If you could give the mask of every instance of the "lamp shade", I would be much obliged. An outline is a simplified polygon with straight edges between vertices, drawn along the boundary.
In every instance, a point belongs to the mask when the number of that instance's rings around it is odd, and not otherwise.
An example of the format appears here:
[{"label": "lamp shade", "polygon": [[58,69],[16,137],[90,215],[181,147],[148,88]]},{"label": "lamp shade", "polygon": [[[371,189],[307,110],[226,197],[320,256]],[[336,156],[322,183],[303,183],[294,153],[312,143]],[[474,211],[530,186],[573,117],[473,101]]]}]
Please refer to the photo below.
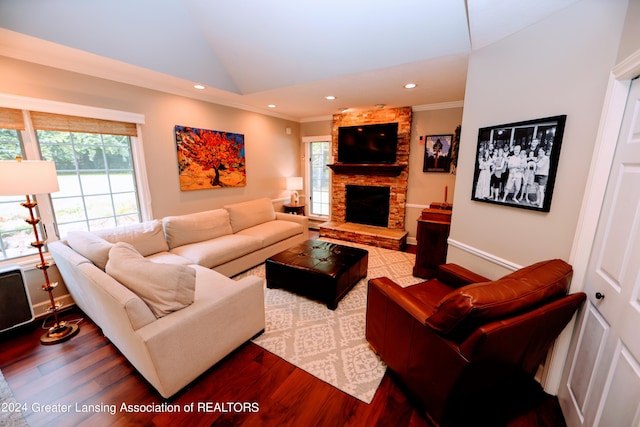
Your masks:
[{"label": "lamp shade", "polygon": [[286,180],[286,186],[287,190],[292,190],[294,191],[303,189],[303,181],[302,177],[287,177]]},{"label": "lamp shade", "polygon": [[55,165],[54,161],[33,161],[23,160],[21,161],[0,161],[0,195],[7,196],[42,194],[55,192],[59,191],[59,187]]}]

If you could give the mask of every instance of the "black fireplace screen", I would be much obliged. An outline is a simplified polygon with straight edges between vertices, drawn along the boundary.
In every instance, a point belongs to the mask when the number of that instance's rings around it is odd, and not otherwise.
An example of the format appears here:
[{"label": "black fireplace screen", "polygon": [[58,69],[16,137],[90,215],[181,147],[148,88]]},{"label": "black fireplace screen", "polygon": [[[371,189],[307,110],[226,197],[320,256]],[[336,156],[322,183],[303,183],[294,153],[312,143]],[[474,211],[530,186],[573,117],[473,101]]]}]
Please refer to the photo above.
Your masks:
[{"label": "black fireplace screen", "polygon": [[387,227],[388,223],[390,199],[390,187],[346,185],[346,222],[356,223],[377,226]]}]

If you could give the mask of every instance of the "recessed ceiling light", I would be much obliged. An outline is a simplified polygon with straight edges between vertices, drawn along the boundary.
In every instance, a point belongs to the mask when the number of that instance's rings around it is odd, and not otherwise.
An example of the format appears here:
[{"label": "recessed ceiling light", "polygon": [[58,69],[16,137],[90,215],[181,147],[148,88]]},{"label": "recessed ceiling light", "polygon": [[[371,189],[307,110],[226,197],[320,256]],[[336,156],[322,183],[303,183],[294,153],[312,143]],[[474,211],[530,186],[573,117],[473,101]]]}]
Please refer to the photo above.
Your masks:
[{"label": "recessed ceiling light", "polygon": [[343,107],[338,110],[341,111],[343,113],[348,111],[350,109],[347,107]]},{"label": "recessed ceiling light", "polygon": [[194,84],[194,88],[200,90],[204,90],[205,88],[205,86],[200,84],[196,84],[195,86]]},{"label": "recessed ceiling light", "polygon": [[408,89],[412,89],[416,87],[418,85],[414,83],[408,83],[404,85],[404,88]]},{"label": "recessed ceiling light", "polygon": [[335,100],[336,98],[335,96],[331,95],[327,96],[326,95],[325,99],[330,100]]},{"label": "recessed ceiling light", "polygon": [[276,105],[274,104],[270,104],[269,103],[268,108],[276,108]]}]

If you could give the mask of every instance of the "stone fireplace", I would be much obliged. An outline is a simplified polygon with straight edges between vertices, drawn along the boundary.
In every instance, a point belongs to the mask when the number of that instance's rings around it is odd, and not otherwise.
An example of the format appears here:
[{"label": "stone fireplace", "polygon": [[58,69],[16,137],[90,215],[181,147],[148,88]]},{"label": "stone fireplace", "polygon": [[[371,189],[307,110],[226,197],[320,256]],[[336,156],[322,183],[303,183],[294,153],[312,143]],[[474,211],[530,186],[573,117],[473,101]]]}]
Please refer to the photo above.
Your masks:
[{"label": "stone fireplace", "polygon": [[[405,207],[407,190],[412,111],[410,107],[401,107],[354,113],[335,114],[333,118],[332,139],[332,158],[337,159],[338,127],[398,122],[398,140],[395,164],[348,165],[336,163],[330,166],[332,170],[332,200],[330,221],[320,225],[320,236],[346,240],[394,249],[401,249],[406,242],[405,219]],[[370,224],[359,222],[353,222],[351,217],[347,215],[347,187],[366,187],[387,188],[389,193],[387,220]]]}]

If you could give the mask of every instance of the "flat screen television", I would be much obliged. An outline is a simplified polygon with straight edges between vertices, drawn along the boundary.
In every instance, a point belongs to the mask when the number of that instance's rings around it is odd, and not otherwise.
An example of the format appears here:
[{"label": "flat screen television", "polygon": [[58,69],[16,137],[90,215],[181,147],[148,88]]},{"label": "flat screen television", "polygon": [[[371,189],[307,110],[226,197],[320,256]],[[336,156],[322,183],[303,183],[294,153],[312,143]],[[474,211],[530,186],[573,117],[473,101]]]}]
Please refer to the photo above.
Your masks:
[{"label": "flat screen television", "polygon": [[387,123],[383,124],[378,124],[355,126],[339,127],[338,132],[338,163],[351,164],[394,164],[396,161],[396,156],[398,132],[398,123]]}]

